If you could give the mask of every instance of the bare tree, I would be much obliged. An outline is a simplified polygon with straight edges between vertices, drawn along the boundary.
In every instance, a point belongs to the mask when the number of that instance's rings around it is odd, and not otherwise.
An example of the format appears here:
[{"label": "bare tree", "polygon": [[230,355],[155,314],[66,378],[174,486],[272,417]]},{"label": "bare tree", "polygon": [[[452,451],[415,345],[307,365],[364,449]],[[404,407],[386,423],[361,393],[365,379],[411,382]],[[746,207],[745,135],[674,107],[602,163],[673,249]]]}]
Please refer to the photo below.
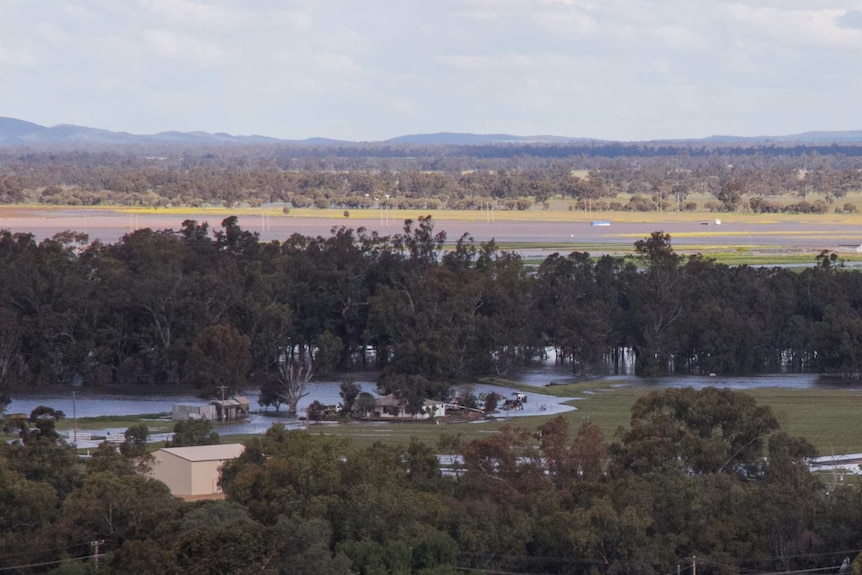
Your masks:
[{"label": "bare tree", "polygon": [[11,401],[7,392],[9,384],[16,376],[20,368],[21,358],[19,353],[20,337],[20,330],[18,318],[11,312],[0,308],[0,416]]},{"label": "bare tree", "polygon": [[288,405],[288,414],[296,414],[299,401],[310,393],[306,386],[313,376],[311,356],[307,353],[300,353],[298,358],[287,358],[279,364],[279,387],[278,396]]}]

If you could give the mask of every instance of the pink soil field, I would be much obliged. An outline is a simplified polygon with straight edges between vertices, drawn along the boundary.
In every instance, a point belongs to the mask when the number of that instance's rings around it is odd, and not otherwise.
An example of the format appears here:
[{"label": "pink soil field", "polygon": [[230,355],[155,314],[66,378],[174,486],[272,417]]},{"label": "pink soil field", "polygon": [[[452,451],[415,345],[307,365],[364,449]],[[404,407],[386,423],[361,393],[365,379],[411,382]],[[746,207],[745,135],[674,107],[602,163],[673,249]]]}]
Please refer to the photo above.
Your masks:
[{"label": "pink soil field", "polygon": [[[554,249],[544,248],[524,251],[565,251],[567,246],[589,245],[592,253],[630,251],[633,243],[655,231],[670,233],[675,246],[685,245],[696,251],[698,246],[741,248],[750,247],[779,251],[816,253],[822,250],[838,250],[839,245],[862,245],[862,227],[825,217],[815,223],[803,222],[730,221],[718,225],[705,213],[703,221],[683,222],[612,223],[607,226],[594,226],[587,222],[523,222],[501,221],[495,222],[434,219],[435,231],[445,231],[451,243],[467,232],[478,242],[488,241],[554,244]],[[208,222],[211,230],[218,230],[224,215],[194,213],[184,214],[145,214],[131,215],[117,211],[64,208],[54,209],[0,208],[0,229],[33,234],[38,242],[66,230],[87,233],[91,241],[98,239],[104,243],[115,243],[126,233],[143,228],[180,230],[183,220],[194,219],[200,223]],[[262,217],[246,215],[239,217],[239,225],[245,230],[259,233],[262,241],[283,240],[295,233],[310,236],[329,236],[334,227],[364,228],[387,236],[402,232],[403,221],[392,217],[387,221],[376,218],[303,218],[284,215]]]}]

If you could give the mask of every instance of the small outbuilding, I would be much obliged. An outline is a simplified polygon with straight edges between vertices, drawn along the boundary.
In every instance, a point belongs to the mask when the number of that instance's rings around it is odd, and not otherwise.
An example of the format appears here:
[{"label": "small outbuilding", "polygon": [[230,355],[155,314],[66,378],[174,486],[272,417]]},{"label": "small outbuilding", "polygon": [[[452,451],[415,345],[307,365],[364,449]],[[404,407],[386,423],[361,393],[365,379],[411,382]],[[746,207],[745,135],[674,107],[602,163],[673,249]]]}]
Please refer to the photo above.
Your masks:
[{"label": "small outbuilding", "polygon": [[208,420],[213,421],[217,419],[217,412],[215,405],[197,405],[175,404],[172,407],[172,420]]},{"label": "small outbuilding", "polygon": [[219,484],[221,466],[226,462],[237,458],[243,453],[245,446],[241,444],[216,445],[164,448],[153,453],[154,460],[150,476],[166,484],[173,495],[181,497],[190,497],[213,496],[221,493]]},{"label": "small outbuilding", "polygon": [[215,408],[216,416],[216,421],[233,421],[246,419],[249,415],[249,402],[246,397],[237,396],[224,400],[214,400],[209,403]]}]

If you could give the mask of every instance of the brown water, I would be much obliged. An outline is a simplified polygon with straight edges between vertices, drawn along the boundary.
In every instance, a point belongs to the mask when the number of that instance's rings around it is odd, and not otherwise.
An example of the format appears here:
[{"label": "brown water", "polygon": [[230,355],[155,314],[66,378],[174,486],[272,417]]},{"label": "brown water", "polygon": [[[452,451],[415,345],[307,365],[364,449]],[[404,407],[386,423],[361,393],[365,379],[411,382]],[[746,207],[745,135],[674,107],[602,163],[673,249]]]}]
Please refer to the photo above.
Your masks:
[{"label": "brown water", "polygon": [[[435,230],[446,232],[449,240],[454,241],[467,232],[478,241],[549,243],[558,246],[554,251],[564,251],[567,245],[599,244],[608,248],[604,251],[629,250],[635,241],[655,231],[662,231],[678,237],[674,243],[698,246],[735,246],[742,249],[752,245],[804,251],[837,250],[840,244],[862,244],[862,234],[857,223],[850,223],[845,219],[829,219],[824,217],[815,224],[789,221],[771,222],[763,220],[704,225],[700,222],[686,222],[612,223],[608,226],[593,226],[588,222],[568,222],[468,221],[435,219]],[[91,210],[83,209],[29,210],[17,208],[0,209],[0,229],[31,233],[39,240],[51,237],[58,232],[69,230],[87,233],[91,239],[113,244],[130,231],[143,228],[179,230],[186,218],[208,223],[212,229],[218,229],[225,215],[196,212],[187,214],[147,214],[131,215],[109,210]],[[402,232],[402,221],[394,219],[366,218],[298,218],[285,215],[263,217],[240,216],[239,225],[246,230],[259,233],[262,241],[284,240],[294,233],[312,236],[328,236],[333,227],[344,226],[354,228],[361,227],[386,235]]]}]

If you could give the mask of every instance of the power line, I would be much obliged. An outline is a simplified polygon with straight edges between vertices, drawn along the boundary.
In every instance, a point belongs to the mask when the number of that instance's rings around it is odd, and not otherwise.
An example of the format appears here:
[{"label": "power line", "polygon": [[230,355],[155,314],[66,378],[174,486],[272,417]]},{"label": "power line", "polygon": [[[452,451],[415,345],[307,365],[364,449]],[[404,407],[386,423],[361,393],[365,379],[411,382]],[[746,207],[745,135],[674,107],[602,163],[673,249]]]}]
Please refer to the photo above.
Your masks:
[{"label": "power line", "polygon": [[43,566],[56,565],[68,562],[85,560],[91,558],[87,555],[86,557],[72,558],[57,560],[48,562],[25,564],[15,566],[7,567],[0,567],[0,572],[11,571],[27,568],[34,567],[39,567]]},{"label": "power line", "polygon": [[761,572],[756,575],[788,575],[819,572],[828,571],[835,571],[838,567],[832,566],[830,567],[816,568],[810,569],[789,571],[771,572]]},{"label": "power line", "polygon": [[3,560],[19,556],[26,555],[42,554],[57,551],[64,551],[80,547],[89,546],[90,542],[86,542],[71,544],[67,546],[51,548],[33,549],[24,550],[12,553],[6,553],[0,556],[0,560]]}]

